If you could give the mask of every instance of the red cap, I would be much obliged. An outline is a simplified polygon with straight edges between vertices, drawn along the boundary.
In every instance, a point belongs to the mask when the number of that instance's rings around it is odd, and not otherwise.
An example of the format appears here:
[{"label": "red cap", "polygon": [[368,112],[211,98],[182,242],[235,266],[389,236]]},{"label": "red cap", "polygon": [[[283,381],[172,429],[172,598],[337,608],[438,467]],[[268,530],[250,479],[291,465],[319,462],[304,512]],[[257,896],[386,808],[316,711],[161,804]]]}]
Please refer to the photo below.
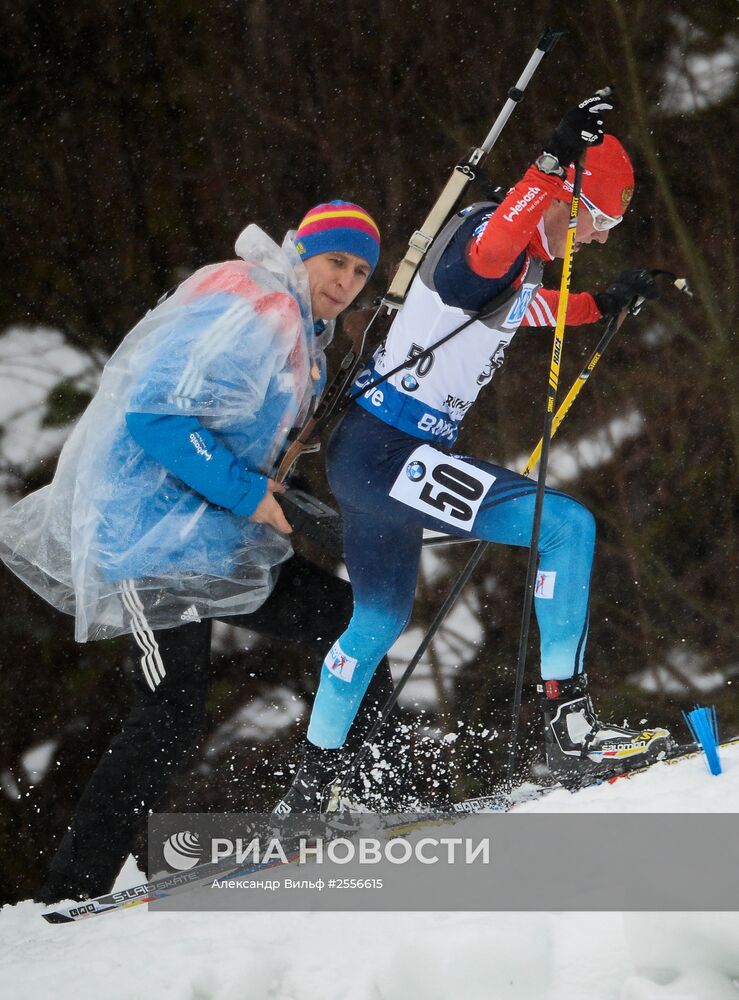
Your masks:
[{"label": "red cap", "polygon": [[[634,173],[630,159],[623,146],[615,136],[606,134],[602,143],[589,149],[586,154],[582,185],[582,193],[588,199],[604,214],[617,218],[623,216],[633,195],[634,189]],[[572,194],[574,179],[574,165],[567,168],[567,177],[564,188],[567,193]]]}]

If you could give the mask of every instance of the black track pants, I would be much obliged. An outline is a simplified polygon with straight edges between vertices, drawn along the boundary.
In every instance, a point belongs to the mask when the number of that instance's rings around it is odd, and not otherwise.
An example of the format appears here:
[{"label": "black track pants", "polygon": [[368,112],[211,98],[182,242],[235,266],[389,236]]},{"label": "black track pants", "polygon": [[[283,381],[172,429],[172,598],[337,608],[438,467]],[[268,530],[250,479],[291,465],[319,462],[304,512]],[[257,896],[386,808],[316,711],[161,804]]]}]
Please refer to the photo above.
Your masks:
[{"label": "black track pants", "polygon": [[[113,739],[84,790],[75,811],[71,825],[53,859],[44,892],[49,899],[66,895],[99,895],[109,890],[150,813],[162,800],[173,776],[184,767],[191,749],[204,734],[206,696],[210,679],[211,620],[189,624],[170,630],[148,631],[141,615],[136,637],[131,640],[133,659],[133,704],[120,732]],[[283,565],[274,590],[263,606],[250,615],[223,618],[229,625],[242,626],[267,637],[299,643],[304,647],[299,654],[314,660],[316,679],[333,637],[345,628],[352,614],[351,586],[297,555]],[[377,711],[393,689],[389,668],[385,660],[376,674],[350,736],[350,743],[357,747],[377,716]]]}]

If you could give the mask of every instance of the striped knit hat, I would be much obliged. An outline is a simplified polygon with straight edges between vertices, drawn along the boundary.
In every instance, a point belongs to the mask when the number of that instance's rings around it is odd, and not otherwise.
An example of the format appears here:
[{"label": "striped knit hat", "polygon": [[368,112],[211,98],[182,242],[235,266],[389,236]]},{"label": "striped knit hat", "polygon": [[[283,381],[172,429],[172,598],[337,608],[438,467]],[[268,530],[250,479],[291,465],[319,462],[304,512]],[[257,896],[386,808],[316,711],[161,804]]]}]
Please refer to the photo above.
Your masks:
[{"label": "striped knit hat", "polygon": [[369,214],[359,205],[339,200],[314,206],[305,216],[298,227],[294,240],[297,251],[303,260],[325,252],[340,251],[353,254],[366,260],[374,271],[379,258],[380,246],[380,234],[377,226]]}]

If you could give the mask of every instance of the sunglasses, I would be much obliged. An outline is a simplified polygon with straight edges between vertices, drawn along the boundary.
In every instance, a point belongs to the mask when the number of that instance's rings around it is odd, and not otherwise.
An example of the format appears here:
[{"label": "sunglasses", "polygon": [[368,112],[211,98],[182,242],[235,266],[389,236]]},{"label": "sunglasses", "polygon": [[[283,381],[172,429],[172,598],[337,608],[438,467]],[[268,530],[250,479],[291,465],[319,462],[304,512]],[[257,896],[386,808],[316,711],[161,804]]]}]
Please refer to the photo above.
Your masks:
[{"label": "sunglasses", "polygon": [[622,221],[623,217],[613,217],[604,213],[592,202],[587,197],[581,193],[581,200],[587,208],[592,218],[593,226],[596,231],[604,231],[612,229]]}]

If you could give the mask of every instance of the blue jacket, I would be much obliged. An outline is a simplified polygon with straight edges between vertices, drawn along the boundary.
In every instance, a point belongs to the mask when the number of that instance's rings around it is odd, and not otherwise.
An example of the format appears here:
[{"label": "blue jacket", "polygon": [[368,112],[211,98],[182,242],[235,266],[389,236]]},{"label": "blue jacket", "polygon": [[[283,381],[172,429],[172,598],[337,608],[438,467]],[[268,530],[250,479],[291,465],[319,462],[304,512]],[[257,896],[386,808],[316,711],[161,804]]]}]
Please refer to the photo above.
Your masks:
[{"label": "blue jacket", "polygon": [[[110,579],[157,577],[172,571],[228,576],[234,573],[233,559],[248,541],[262,536],[265,529],[247,521],[266,493],[269,472],[304,402],[306,354],[293,349],[295,319],[303,319],[297,301],[281,290],[269,294],[267,307],[255,310],[255,302],[265,305],[258,273],[244,262],[227,262],[211,273],[188,295],[133,386],[122,426],[109,453],[105,479],[112,488],[110,498],[102,508],[98,538],[105,575]],[[265,336],[265,315],[275,313],[286,318],[289,332],[274,328]],[[322,379],[310,386],[314,393],[321,389]]]},{"label": "blue jacket", "polygon": [[292,553],[288,538],[268,526],[250,522],[291,429],[306,418],[326,379],[324,349],[334,325],[318,331],[312,322],[308,275],[289,234],[281,248],[255,226],[248,226],[235,244],[240,259],[200,268],[137,324],[105,366],[98,391],[63,447],[52,483],[21,501],[0,517],[0,554],[14,572],[54,606],[75,616],[77,641],[114,636],[131,630],[123,593],[148,591],[146,614],[150,628],[173,627],[187,618],[249,613],[265,601],[275,580],[275,567]]}]

